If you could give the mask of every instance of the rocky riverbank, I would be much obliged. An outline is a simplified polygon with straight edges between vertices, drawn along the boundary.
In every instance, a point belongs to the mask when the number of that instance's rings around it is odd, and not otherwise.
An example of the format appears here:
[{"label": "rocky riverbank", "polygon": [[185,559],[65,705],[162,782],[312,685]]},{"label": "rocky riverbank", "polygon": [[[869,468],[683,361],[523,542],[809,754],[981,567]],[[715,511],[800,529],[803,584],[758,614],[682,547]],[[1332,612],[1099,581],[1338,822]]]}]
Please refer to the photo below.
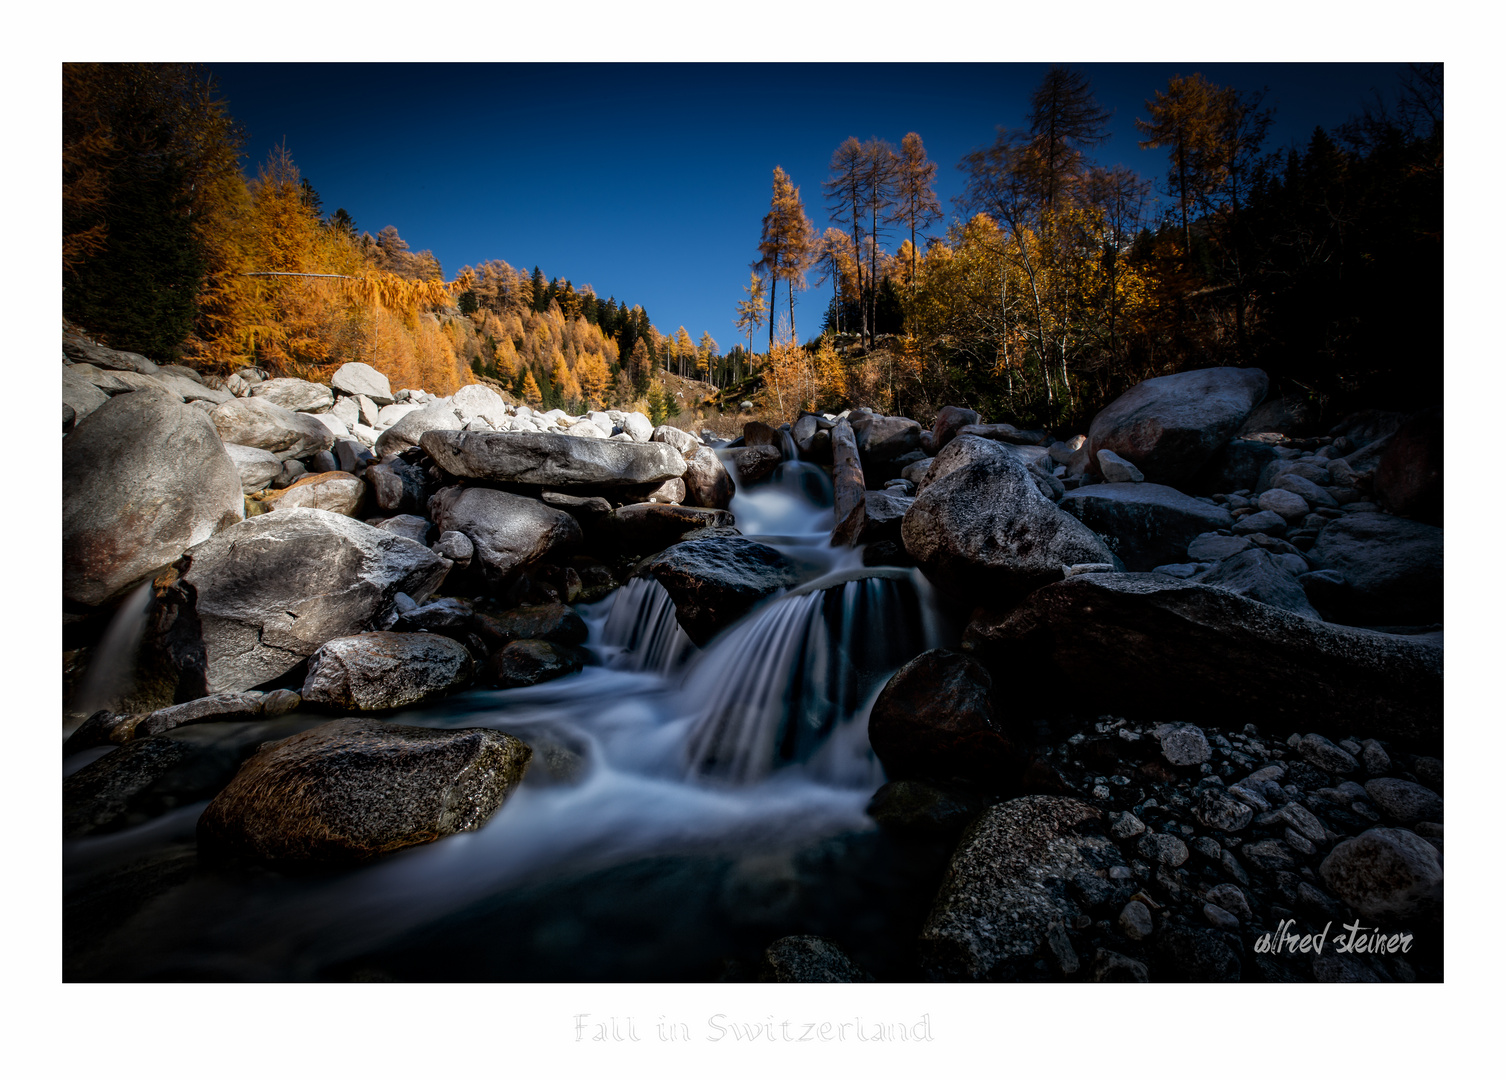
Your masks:
[{"label": "rocky riverbank", "polygon": [[[1355,415],[1323,436],[1295,435],[1259,370],[1207,368],[1143,382],[1101,412],[1087,433],[1060,440],[948,406],[931,426],[861,410],[803,417],[781,430],[753,422],[727,447],[631,413],[539,414],[474,384],[445,399],[399,388],[364,364],[344,364],[328,386],[245,369],[222,380],[103,348],[64,328],[65,838],[108,836],[205,799],[197,830],[198,858],[282,865],[355,863],[483,825],[527,778],[570,785],[590,771],[578,748],[480,727],[427,730],[382,719],[473,687],[529,687],[596,664],[578,606],[639,578],[663,587],[688,641],[704,648],[747,613],[809,576],[788,554],[740,533],[730,507],[736,481],[751,490],[791,459],[827,468],[835,488],[831,543],[859,547],[868,567],[918,566],[962,632],[903,665],[873,703],[868,740],[889,777],[868,812],[911,866],[930,866],[925,918],[880,949],[879,978],[1036,980],[1428,980],[1442,977],[1442,569],[1441,416]],[[792,924],[761,960],[729,963],[729,978],[867,978],[837,933],[814,937]],[[1338,949],[1347,924],[1411,943],[1406,951]],[[124,640],[135,676],[114,683],[94,677]],[[96,896],[70,902],[96,913],[79,940],[101,932]],[[1322,951],[1299,941],[1331,927]]]}]

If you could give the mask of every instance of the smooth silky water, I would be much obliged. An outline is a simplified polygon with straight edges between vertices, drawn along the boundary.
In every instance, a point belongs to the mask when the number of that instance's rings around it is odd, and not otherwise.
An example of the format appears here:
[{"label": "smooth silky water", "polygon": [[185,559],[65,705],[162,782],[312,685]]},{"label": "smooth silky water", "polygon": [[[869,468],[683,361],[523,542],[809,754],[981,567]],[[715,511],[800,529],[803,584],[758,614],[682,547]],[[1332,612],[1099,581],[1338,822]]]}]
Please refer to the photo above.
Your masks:
[{"label": "smooth silky water", "polygon": [[[593,662],[577,675],[514,691],[474,690],[388,719],[428,727],[493,727],[533,745],[536,755],[523,784],[482,828],[346,869],[291,873],[252,864],[207,864],[194,855],[194,826],[205,802],[183,807],[133,829],[64,843],[70,977],[117,979],[701,980],[751,977],[763,946],[786,933],[824,933],[840,940],[880,976],[908,977],[906,957],[929,893],[864,812],[884,776],[866,741],[867,712],[887,677],[905,661],[946,638],[923,579],[911,570],[863,568],[859,551],[830,548],[831,483],[819,467],[790,462],[763,484],[737,492],[730,507],[742,533],[778,548],[801,569],[803,584],[761,605],[700,650],[680,630],[668,594],[653,580],[635,579],[598,604],[583,607]],[[297,712],[265,726],[274,739],[329,719]]]}]

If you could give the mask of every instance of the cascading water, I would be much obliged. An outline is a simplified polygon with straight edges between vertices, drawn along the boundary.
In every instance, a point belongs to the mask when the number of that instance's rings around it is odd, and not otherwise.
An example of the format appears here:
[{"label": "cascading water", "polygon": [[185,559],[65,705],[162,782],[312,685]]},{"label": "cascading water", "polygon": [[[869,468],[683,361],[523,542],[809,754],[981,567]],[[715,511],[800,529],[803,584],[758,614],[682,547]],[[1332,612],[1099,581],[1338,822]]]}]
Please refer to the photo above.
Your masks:
[{"label": "cascading water", "polygon": [[[535,760],[522,786],[483,828],[327,875],[237,874],[201,868],[187,881],[159,894],[80,969],[90,978],[336,978],[358,961],[406,978],[556,979],[708,979],[714,957],[761,947],[777,932],[832,932],[849,919],[829,899],[876,877],[824,856],[816,879],[805,881],[799,851],[873,850],[875,832],[863,809],[883,776],[866,739],[867,712],[888,674],[912,656],[939,643],[924,582],[911,571],[863,569],[860,552],[830,548],[831,481],[813,466],[787,462],[765,483],[736,493],[731,507],[743,534],[776,547],[800,568],[806,584],[768,601],[699,650],[679,628],[668,593],[652,580],[634,580],[603,601],[582,609],[595,662],[573,676],[518,690],[474,690],[390,719],[434,728],[488,726],[514,733],[535,748]],[[131,830],[65,842],[65,890],[78,890],[152,858],[189,859],[201,801]],[[297,713],[264,725],[257,739],[280,738],[325,718]],[[498,921],[533,928],[523,939],[480,931]],[[878,911],[896,887],[890,882],[856,903]],[[603,888],[614,898],[608,913],[584,913]],[[187,729],[182,737],[205,737],[226,724]]]}]

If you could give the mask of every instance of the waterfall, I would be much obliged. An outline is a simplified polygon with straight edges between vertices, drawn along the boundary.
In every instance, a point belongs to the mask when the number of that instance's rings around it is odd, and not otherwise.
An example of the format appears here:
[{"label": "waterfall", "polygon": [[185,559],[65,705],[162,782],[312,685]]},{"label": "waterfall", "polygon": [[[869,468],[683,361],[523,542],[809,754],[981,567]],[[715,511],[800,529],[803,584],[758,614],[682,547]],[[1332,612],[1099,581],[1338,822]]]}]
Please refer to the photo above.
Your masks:
[{"label": "waterfall", "polygon": [[643,671],[667,675],[677,670],[698,650],[678,623],[675,607],[669,593],[652,577],[633,578],[615,596],[601,635],[601,653],[606,667],[618,670]]},{"label": "waterfall", "polygon": [[153,595],[153,583],[149,578],[131,592],[121,603],[97,646],[72,707],[72,711],[86,716],[99,709],[111,707],[132,684],[137,654],[145,630]]},{"label": "waterfall", "polygon": [[853,573],[830,575],[779,599],[729,631],[695,661],[686,676],[685,693],[698,707],[686,740],[686,768],[692,776],[738,784],[754,782],[781,765],[812,760],[843,723],[866,725],[866,707],[891,672],[925,648],[919,596],[907,573],[869,571],[860,576]]}]

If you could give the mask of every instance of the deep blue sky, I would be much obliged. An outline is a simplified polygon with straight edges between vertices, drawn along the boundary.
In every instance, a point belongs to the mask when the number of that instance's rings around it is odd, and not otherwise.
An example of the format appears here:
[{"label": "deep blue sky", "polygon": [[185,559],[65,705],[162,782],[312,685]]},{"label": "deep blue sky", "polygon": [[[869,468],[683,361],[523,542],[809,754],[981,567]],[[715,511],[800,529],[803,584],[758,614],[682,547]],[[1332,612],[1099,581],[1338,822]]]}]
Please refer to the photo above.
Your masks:
[{"label": "deep blue sky", "polygon": [[[684,325],[695,340],[708,329],[724,351],[739,340],[732,323],[770,202],[772,169],[779,164],[791,175],[818,230],[828,225],[821,190],[833,151],[848,135],[899,140],[916,130],[938,167],[937,190],[949,217],[963,181],[956,164],[969,150],[991,143],[997,126],[1023,127],[1029,96],[1048,64],[209,64],[233,115],[246,129],[248,173],[283,139],[301,170],[322,196],[326,213],[344,206],[367,232],[392,224],[415,250],[431,249],[450,278],[464,265],[497,258],[643,305],[661,333]],[[1315,125],[1333,127],[1354,114],[1375,90],[1391,99],[1404,64],[1189,63],[1083,64],[1101,104],[1114,110],[1111,139],[1095,153],[1101,164],[1123,163],[1164,186],[1165,151],[1139,151],[1134,121],[1171,75],[1200,72],[1212,82],[1248,91],[1269,87],[1266,104],[1276,109],[1268,147],[1305,144]],[[817,332],[830,291],[797,293],[796,324],[802,340]]]}]

